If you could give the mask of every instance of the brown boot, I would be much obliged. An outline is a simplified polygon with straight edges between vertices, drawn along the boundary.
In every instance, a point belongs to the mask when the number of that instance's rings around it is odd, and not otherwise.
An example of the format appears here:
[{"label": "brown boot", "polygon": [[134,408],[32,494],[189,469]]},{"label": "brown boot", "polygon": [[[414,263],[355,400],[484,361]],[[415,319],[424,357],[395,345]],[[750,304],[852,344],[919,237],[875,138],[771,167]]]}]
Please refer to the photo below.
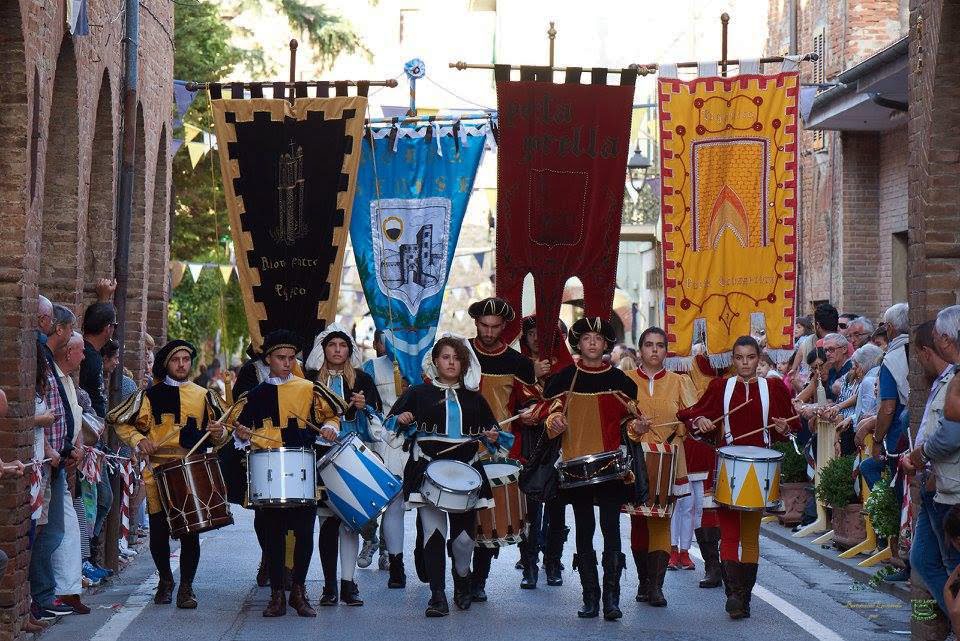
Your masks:
[{"label": "brown boot", "polygon": [[36,621],[30,616],[27,621],[25,621],[21,629],[22,632],[35,634],[40,633],[46,629],[46,626],[42,625],[40,622]]},{"label": "brown boot", "polygon": [[280,589],[272,589],[270,601],[265,609],[262,613],[263,617],[278,617],[286,615],[286,600],[284,590]]},{"label": "brown boot", "polygon": [[195,594],[192,589],[192,585],[182,584],[178,590],[176,600],[176,607],[180,609],[196,609],[198,606],[198,602]]},{"label": "brown boot", "polygon": [[172,603],[173,590],[175,586],[175,583],[172,578],[160,578],[155,595],[154,600],[154,604],[168,604]]},{"label": "brown boot", "polygon": [[306,593],[304,584],[296,584],[295,582],[291,591],[289,601],[290,606],[302,617],[317,617],[316,611],[310,606],[309,598]]},{"label": "brown boot", "polygon": [[665,551],[660,550],[648,553],[648,578],[649,584],[648,601],[650,606],[657,607],[665,607],[668,605],[662,590],[665,576],[668,569],[670,554]]},{"label": "brown boot", "polygon": [[262,555],[256,578],[256,583],[258,587],[265,587],[269,585],[269,568],[265,553]]},{"label": "brown boot", "polygon": [[723,580],[727,595],[725,609],[731,619],[735,620],[745,618],[749,616],[746,610],[743,594],[743,587],[744,581],[742,564],[737,561],[721,561],[721,571]]}]

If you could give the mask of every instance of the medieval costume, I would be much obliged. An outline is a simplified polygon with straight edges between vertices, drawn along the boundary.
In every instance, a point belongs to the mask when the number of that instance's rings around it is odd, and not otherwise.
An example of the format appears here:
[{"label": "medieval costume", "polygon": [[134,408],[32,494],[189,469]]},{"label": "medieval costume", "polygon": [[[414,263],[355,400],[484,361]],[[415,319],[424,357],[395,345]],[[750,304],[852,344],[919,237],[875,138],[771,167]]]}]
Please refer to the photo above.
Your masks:
[{"label": "medieval costume", "polygon": [[[479,360],[481,373],[480,392],[490,407],[495,419],[500,422],[518,413],[522,409],[540,400],[542,391],[538,388],[532,361],[504,343],[489,352],[481,345],[479,339],[472,339],[471,344]],[[493,558],[498,557],[500,548],[478,547],[474,551],[472,593],[474,602],[485,602],[487,598],[485,587]],[[515,319],[515,312],[509,304],[498,298],[488,298],[474,303],[467,309],[470,316],[475,319],[485,316],[498,316],[508,323]],[[518,420],[504,426],[503,430],[517,434],[510,454],[511,458],[519,458],[526,427]],[[536,586],[536,564],[525,563],[524,586],[531,588]],[[522,545],[521,553],[526,560],[523,550],[528,546]]]},{"label": "medieval costume", "polygon": [[[408,506],[417,508],[423,539],[422,553],[423,567],[418,567],[418,574],[430,583],[431,597],[426,613],[428,617],[444,616],[449,612],[445,592],[445,560],[448,544],[453,563],[454,600],[459,609],[468,609],[472,603],[471,559],[475,550],[476,511],[492,505],[492,491],[479,463],[481,456],[495,449],[509,450],[514,441],[513,435],[505,431],[500,432],[496,443],[486,442],[482,432],[497,428],[497,422],[486,400],[477,390],[480,383],[480,366],[470,348],[471,363],[462,364],[462,381],[449,386],[440,381],[430,355],[425,357],[425,372],[432,382],[412,386],[395,402],[385,423],[386,429],[400,434],[412,442],[404,474],[404,493]],[[462,513],[446,513],[421,496],[420,490],[428,465],[435,460],[453,460],[472,465],[481,475],[480,497],[475,509]],[[396,418],[405,412],[410,412],[414,419],[409,425],[401,425]]]},{"label": "medieval costume", "polygon": [[[521,558],[520,565],[523,572],[521,589],[535,589],[538,577],[539,550],[543,548],[543,563],[548,586],[562,586],[562,570],[561,557],[568,530],[565,525],[565,504],[557,497],[542,503],[529,498],[526,502],[528,528],[521,546]],[[566,326],[558,319],[555,332],[553,353],[543,358],[551,363],[550,371],[537,381],[542,390],[551,378],[574,362],[566,344]],[[517,434],[520,444],[514,446],[512,454],[525,464],[538,448],[546,446],[545,426],[542,419],[538,424],[532,426],[522,425]],[[530,332],[536,329],[536,315],[522,318],[520,343],[521,353],[532,360],[541,360],[531,348],[528,339]],[[543,419],[545,412],[538,412]]]},{"label": "medieval costume", "polygon": [[[355,432],[368,445],[379,439],[374,434],[380,432],[382,405],[377,388],[372,378],[360,368],[361,355],[346,329],[335,323],[330,325],[316,337],[315,344],[305,364],[310,377],[331,390],[348,407],[340,422],[339,438]],[[359,550],[359,534],[355,532],[334,513],[325,503],[321,502],[317,508],[320,523],[318,545],[321,564],[325,580],[320,605],[333,606],[338,602],[337,577],[338,550],[341,575],[338,600],[349,606],[363,606],[358,587],[354,580]],[[342,339],[348,346],[348,359],[338,370],[326,361],[324,350],[330,341],[336,338]],[[366,406],[362,411],[351,404],[352,394],[364,394]],[[318,459],[331,449],[331,445],[317,444]]]},{"label": "medieval costume", "polygon": [[[620,450],[622,443],[623,424],[634,417],[628,403],[637,397],[637,385],[623,372],[605,363],[597,367],[587,367],[581,363],[567,368],[550,380],[544,392],[545,398],[552,401],[551,412],[546,421],[547,433],[550,438],[562,437],[561,460],[565,461],[584,456]],[[577,613],[582,618],[598,617],[601,594],[597,568],[597,559],[592,540],[596,528],[595,505],[599,507],[599,518],[604,544],[602,562],[604,571],[602,599],[605,619],[614,620],[622,616],[619,606],[620,577],[625,565],[625,557],[621,550],[619,521],[621,505],[632,500],[632,487],[618,477],[601,483],[561,490],[561,499],[573,506],[576,528],[577,553],[574,560],[574,568],[579,570],[583,593],[584,608]],[[600,334],[606,342],[606,352],[610,351],[617,337],[610,323],[597,317],[585,317],[574,323],[568,334],[570,344],[577,349],[582,335],[592,332]],[[557,418],[565,416],[569,425],[562,435],[555,427]]]},{"label": "medieval costume", "polygon": [[[794,414],[790,397],[785,387],[779,384],[768,385],[767,379],[754,377],[746,381],[737,376],[712,380],[698,403],[677,413],[678,418],[692,425],[697,418],[703,417],[713,421],[724,417],[719,429],[705,435],[705,439],[717,446],[734,443],[743,446],[769,447],[772,441],[786,439],[772,428],[742,438],[738,437],[770,424],[773,418],[788,419]],[[722,577],[727,593],[726,609],[731,618],[745,618],[750,616],[750,597],[756,579],[759,556],[759,530],[763,512],[736,510],[720,505],[717,510],[720,529],[720,553]],[[745,406],[726,416],[730,411],[747,402]]]},{"label": "medieval costume", "polygon": [[[339,430],[339,416],[347,409],[345,403],[326,386],[290,374],[283,378],[270,376],[239,399],[230,410],[226,422],[231,425],[238,424],[254,431],[248,442],[237,442],[242,446],[248,445],[253,450],[278,448],[313,448],[317,435],[306,422]],[[305,582],[313,547],[312,538],[316,512],[313,504],[294,507],[257,507],[254,527],[262,547],[267,553],[272,598],[263,613],[267,618],[286,614],[286,601],[283,583],[284,543],[286,532],[291,529],[295,534],[294,561],[290,604],[302,616],[315,616],[305,590]],[[275,330],[264,338],[262,358],[266,359],[272,352],[281,349],[299,349],[297,336],[287,330]]]},{"label": "medieval costume", "polygon": [[[391,503],[382,516],[381,538],[388,555],[390,572],[387,587],[393,589],[405,588],[406,584],[405,568],[403,564],[404,522],[405,507],[403,501],[396,500]],[[372,378],[383,405],[383,415],[389,414],[393,405],[404,390],[405,385],[396,362],[386,354],[362,363],[362,370]],[[389,471],[402,479],[407,456],[402,448],[403,438],[394,439],[393,433],[381,429],[379,434],[373,434],[377,440],[373,443],[373,449],[383,460]],[[383,560],[383,547],[381,547],[381,563]]]},{"label": "medieval costume", "polygon": [[[170,529],[153,470],[155,466],[183,459],[189,450],[202,439],[209,422],[218,420],[223,413],[217,394],[187,380],[179,381],[168,376],[168,364],[173,356],[181,352],[188,353],[192,362],[196,355],[196,348],[186,340],[172,340],[157,352],[152,371],[154,385],[133,395],[109,412],[106,420],[112,424],[119,438],[133,448],[146,439],[156,447],[143,474],[143,480],[146,491],[150,530],[150,550],[160,578],[154,601],[158,604],[171,603],[174,584],[170,561]],[[181,535],[181,581],[177,596],[177,608],[197,608],[197,601],[192,589],[200,554],[198,533]]]}]

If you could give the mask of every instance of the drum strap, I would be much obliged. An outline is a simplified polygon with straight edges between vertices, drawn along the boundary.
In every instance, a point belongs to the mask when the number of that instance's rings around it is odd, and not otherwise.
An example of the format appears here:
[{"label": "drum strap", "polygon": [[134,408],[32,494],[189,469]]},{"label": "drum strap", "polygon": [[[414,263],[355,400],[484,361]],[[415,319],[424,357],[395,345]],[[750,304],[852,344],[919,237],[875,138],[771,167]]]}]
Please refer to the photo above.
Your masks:
[{"label": "drum strap", "polygon": [[[723,411],[725,416],[723,421],[724,427],[724,439],[727,444],[731,444],[733,441],[728,414],[730,410],[731,400],[737,383],[739,379],[735,376],[731,376],[727,381],[725,388],[723,402]],[[769,415],[769,390],[766,378],[758,377],[757,380],[762,413],[763,426],[767,426]],[[770,445],[770,439],[768,430],[764,429],[763,434],[765,444]],[[744,383],[745,386],[749,384]]]}]

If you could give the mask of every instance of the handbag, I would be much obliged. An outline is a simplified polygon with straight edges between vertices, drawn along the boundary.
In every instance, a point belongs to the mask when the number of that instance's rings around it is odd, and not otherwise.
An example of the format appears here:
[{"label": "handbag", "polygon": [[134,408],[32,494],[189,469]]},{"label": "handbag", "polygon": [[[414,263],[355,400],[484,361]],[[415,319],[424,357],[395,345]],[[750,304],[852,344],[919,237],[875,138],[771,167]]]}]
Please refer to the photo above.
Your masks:
[{"label": "handbag", "polygon": [[521,491],[528,497],[537,502],[545,503],[557,496],[559,485],[559,474],[555,464],[560,454],[561,438],[548,439],[544,432],[533,452],[520,471],[518,484]]}]

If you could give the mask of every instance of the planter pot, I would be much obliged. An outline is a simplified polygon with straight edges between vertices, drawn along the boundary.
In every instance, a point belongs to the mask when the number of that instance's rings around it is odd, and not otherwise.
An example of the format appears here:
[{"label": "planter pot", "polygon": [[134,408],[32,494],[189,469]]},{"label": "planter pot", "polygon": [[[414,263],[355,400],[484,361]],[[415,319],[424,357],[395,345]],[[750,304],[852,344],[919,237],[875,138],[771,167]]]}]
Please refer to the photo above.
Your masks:
[{"label": "planter pot", "polygon": [[831,523],[834,533],[833,543],[838,549],[845,550],[864,541],[866,537],[865,521],[862,512],[862,504],[855,503],[846,506],[841,509],[834,508],[832,512]]},{"label": "planter pot", "polygon": [[781,493],[781,498],[785,512],[782,514],[778,515],[778,520],[781,525],[788,526],[793,526],[801,522],[804,510],[809,499],[813,493],[811,484],[807,482],[801,483],[781,483],[780,487]]}]

